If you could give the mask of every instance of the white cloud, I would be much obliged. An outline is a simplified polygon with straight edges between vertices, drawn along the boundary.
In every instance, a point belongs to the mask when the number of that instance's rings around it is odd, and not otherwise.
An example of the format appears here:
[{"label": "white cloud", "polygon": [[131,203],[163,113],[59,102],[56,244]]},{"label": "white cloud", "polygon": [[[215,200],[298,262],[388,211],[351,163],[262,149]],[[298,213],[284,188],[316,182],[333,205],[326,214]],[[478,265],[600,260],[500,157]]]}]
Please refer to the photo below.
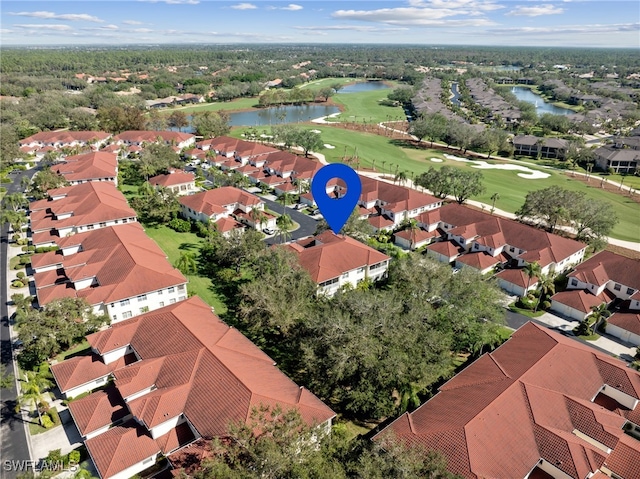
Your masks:
[{"label": "white cloud", "polygon": [[551,27],[523,27],[499,28],[489,29],[490,33],[506,34],[529,35],[554,34],[586,34],[609,33],[616,33],[640,31],[640,23],[629,23],[627,24],[602,24],[580,25],[571,25]]},{"label": "white cloud", "polygon": [[279,8],[282,10],[295,11],[302,10],[303,8],[303,6],[295,4],[289,4],[288,6]]},{"label": "white cloud", "polygon": [[241,4],[232,5],[230,8],[238,10],[246,10],[255,9],[259,8],[255,5],[250,3],[239,3]]},{"label": "white cloud", "polygon": [[393,25],[426,26],[483,26],[494,25],[495,23],[486,18],[475,15],[470,18],[458,19],[447,19],[447,18],[466,14],[471,16],[474,12],[463,10],[432,8],[402,7],[400,8],[388,8],[373,10],[338,10],[331,15],[335,18],[372,22]]},{"label": "white cloud", "polygon": [[8,34],[14,32],[14,30],[8,29],[0,29],[0,34]]},{"label": "white cloud", "polygon": [[130,32],[135,33],[150,33],[154,31],[152,29],[144,28],[134,28],[136,29],[131,29]]},{"label": "white cloud", "polygon": [[384,33],[389,32],[408,31],[410,28],[400,27],[392,27],[388,28],[362,25],[331,25],[327,26],[295,26],[294,28],[299,30],[319,32],[332,31],[346,31],[365,32]]},{"label": "white cloud", "polygon": [[564,13],[564,9],[560,7],[556,7],[551,4],[541,4],[543,5],[527,6],[518,6],[513,10],[505,14],[507,16],[528,16],[532,17],[545,15],[560,14]]},{"label": "white cloud", "polygon": [[26,29],[44,30],[59,31],[69,31],[73,29],[69,25],[55,24],[16,24],[12,26],[14,27]]},{"label": "white cloud", "polygon": [[123,24],[132,25],[142,25],[143,23],[143,22],[132,20],[126,20],[122,22]]},{"label": "white cloud", "polygon": [[53,12],[45,11],[35,11],[33,12],[10,12],[7,14],[14,16],[23,16],[35,18],[46,19],[52,19],[74,21],[82,21],[97,22],[99,23],[104,21],[96,17],[91,15],[85,14],[57,14]]}]

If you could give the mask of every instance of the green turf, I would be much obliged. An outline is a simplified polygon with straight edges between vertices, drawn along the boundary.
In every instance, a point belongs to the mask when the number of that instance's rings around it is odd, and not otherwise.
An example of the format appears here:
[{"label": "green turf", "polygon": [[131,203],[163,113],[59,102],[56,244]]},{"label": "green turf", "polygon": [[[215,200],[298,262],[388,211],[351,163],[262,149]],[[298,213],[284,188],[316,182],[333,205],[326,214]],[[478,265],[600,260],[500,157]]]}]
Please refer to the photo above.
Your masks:
[{"label": "green turf", "polygon": [[[171,264],[175,264],[182,252],[187,251],[193,252],[197,255],[200,245],[203,240],[192,233],[178,233],[166,226],[161,225],[159,226],[146,226],[145,230],[149,237],[153,239],[167,255]],[[225,313],[227,309],[222,296],[213,291],[211,279],[194,274],[186,275],[189,281],[187,288],[188,292],[197,295],[207,303],[212,306],[218,315]]]},{"label": "green turf", "polygon": [[344,85],[352,83],[359,81],[364,81],[364,79],[350,78],[325,78],[317,80],[313,80],[300,86],[300,88],[307,89],[309,88],[314,89],[319,89],[325,87],[331,86],[335,84],[339,84]]},{"label": "green turf", "polygon": [[[491,196],[496,192],[501,196],[496,202],[496,208],[513,213],[522,206],[527,192],[552,186],[562,187],[569,190],[583,192],[590,198],[609,202],[620,220],[613,230],[611,236],[618,239],[637,242],[640,237],[640,231],[637,220],[640,212],[640,206],[628,197],[605,191],[599,187],[599,181],[593,180],[589,185],[573,180],[565,174],[551,170],[542,170],[551,175],[549,178],[532,180],[519,177],[516,171],[494,170],[482,170],[486,190],[484,194],[472,197],[472,199],[488,204],[492,203]],[[446,165],[458,168],[476,170],[468,164],[446,159],[443,163],[431,163],[436,168]],[[437,156],[426,150],[422,155],[424,159]],[[535,166],[531,169],[536,170]]]},{"label": "green turf", "polygon": [[368,123],[368,124],[394,120],[403,120],[405,117],[402,107],[383,106],[378,101],[386,98],[391,89],[385,89],[351,93],[339,94],[332,97],[333,102],[340,105],[344,108],[343,112],[335,117],[335,120],[345,122]]}]

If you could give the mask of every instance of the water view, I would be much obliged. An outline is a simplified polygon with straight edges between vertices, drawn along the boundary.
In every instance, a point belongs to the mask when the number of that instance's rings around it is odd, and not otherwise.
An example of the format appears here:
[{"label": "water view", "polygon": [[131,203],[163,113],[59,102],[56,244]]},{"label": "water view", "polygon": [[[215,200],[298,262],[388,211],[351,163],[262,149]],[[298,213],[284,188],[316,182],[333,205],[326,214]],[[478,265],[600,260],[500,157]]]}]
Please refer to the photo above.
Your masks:
[{"label": "water view", "polygon": [[381,81],[367,81],[365,82],[360,82],[344,86],[343,88],[338,91],[339,94],[348,93],[353,93],[369,91],[382,90],[391,88],[388,85]]},{"label": "water view", "polygon": [[229,124],[232,126],[265,126],[287,123],[307,122],[313,119],[329,115],[340,111],[337,106],[317,105],[289,105],[287,106],[273,107],[250,111],[230,113],[230,120]]},{"label": "water view", "polygon": [[519,100],[528,102],[534,104],[536,107],[536,113],[539,115],[550,113],[556,115],[567,115],[575,113],[571,110],[562,108],[546,102],[541,96],[534,93],[528,88],[522,87],[513,87],[511,91]]}]

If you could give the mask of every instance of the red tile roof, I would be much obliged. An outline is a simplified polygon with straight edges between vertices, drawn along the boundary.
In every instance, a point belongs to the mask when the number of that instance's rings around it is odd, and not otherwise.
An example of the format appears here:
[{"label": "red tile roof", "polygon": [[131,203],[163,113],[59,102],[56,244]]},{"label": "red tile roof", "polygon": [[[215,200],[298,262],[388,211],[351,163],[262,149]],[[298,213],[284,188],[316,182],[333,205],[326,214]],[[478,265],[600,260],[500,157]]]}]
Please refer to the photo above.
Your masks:
[{"label": "red tile roof", "polygon": [[410,229],[406,229],[396,233],[395,232],[395,236],[402,238],[408,241],[413,241],[417,243],[436,237],[439,235],[437,231],[431,231],[431,232],[420,229],[413,231]]},{"label": "red tile roof", "polygon": [[209,216],[227,211],[226,207],[232,205],[234,206],[238,204],[246,206],[257,206],[263,202],[257,196],[234,187],[228,186],[226,187],[216,188],[195,194],[179,198],[179,202],[183,205],[197,212],[203,213]]},{"label": "red tile roof", "polygon": [[[211,438],[226,434],[230,423],[249,420],[253,407],[261,404],[273,406],[277,404],[285,408],[296,408],[309,424],[325,422],[336,415],[328,407],[306,389],[299,387],[278,370],[271,359],[239,332],[223,323],[199,297],[192,298],[127,320],[86,337],[93,348],[102,355],[130,344],[142,360],[128,365],[114,368],[115,386],[123,397],[154,387],[152,391],[130,401],[128,405],[134,416],[150,428],[183,413],[200,435]],[[149,443],[150,436],[147,430],[132,422],[88,440],[86,444],[102,477],[107,477],[125,469],[151,455],[155,447],[167,453],[194,438],[184,424],[157,439],[156,447]],[[66,362],[55,366],[61,369]]]},{"label": "red tile roof", "polygon": [[68,182],[89,181],[105,178],[116,178],[118,162],[115,154],[102,151],[100,152],[93,152],[79,155],[69,156],[61,163],[52,166],[51,170],[63,176]]},{"label": "red tile roof", "polygon": [[426,247],[428,251],[429,250],[433,251],[442,255],[448,258],[458,257],[465,251],[450,241],[442,241],[431,244]]},{"label": "red tile roof", "polygon": [[527,287],[527,284],[531,287],[535,285],[538,281],[538,277],[534,276],[529,279],[528,275],[526,273],[523,269],[506,269],[500,272],[495,276],[515,285],[525,288]]},{"label": "red tile roof", "polygon": [[168,187],[185,184],[191,183],[195,183],[195,174],[178,169],[171,169],[168,174],[164,174],[155,176],[150,178],[149,181],[150,185]]},{"label": "red tile roof", "polygon": [[[167,261],[165,253],[145,233],[142,227],[137,223],[129,223],[124,225],[103,228],[61,239],[59,244],[62,249],[67,244],[82,244],[82,251],[64,257],[60,251],[45,257],[52,264],[63,264],[62,268],[34,274],[38,302],[42,306],[54,299],[65,297],[83,297],[92,305],[114,302],[161,289],[187,283],[186,278]],[[97,285],[78,290],[74,289],[70,281],[93,276],[97,279]],[[34,255],[35,261],[39,264],[38,255]]]},{"label": "red tile roof", "polygon": [[93,141],[101,141],[111,137],[110,133],[98,131],[72,131],[66,130],[63,131],[39,132],[20,141],[20,145],[28,145],[32,143],[42,143],[40,144],[55,143],[70,144],[75,142],[80,143],[87,143]]},{"label": "red tile roof", "polygon": [[100,429],[126,417],[129,413],[125,403],[117,389],[113,386],[110,386],[105,389],[97,391],[87,396],[70,402],[68,407],[75,423],[82,436]]},{"label": "red tile roof", "polygon": [[223,233],[234,230],[234,229],[243,228],[244,226],[231,217],[223,217],[216,221],[215,223],[217,227],[217,231]]},{"label": "red tile roof", "polygon": [[114,142],[122,142],[127,144],[134,143],[142,143],[144,142],[153,143],[157,142],[159,138],[166,143],[174,142],[179,143],[195,138],[194,134],[163,130],[161,131],[126,131],[112,138]]},{"label": "red tile roof", "polygon": [[160,447],[145,429],[134,421],[129,421],[123,425],[112,428],[106,432],[95,437],[86,440],[85,444],[101,477],[108,478],[162,451]]},{"label": "red tile roof", "polygon": [[461,256],[456,259],[456,261],[480,271],[493,267],[499,263],[499,259],[492,256],[483,252],[473,252]]},{"label": "red tile roof", "polygon": [[611,299],[603,295],[596,296],[585,291],[581,290],[567,290],[553,295],[551,299],[557,302],[565,305],[584,313],[591,313],[592,307],[596,307],[600,305],[604,302],[608,303]]},{"label": "red tile roof", "polygon": [[[42,200],[31,202],[29,208],[31,212],[30,217],[30,225],[35,237],[37,233],[42,232],[46,233],[40,241],[37,236],[34,240],[35,245],[46,240],[52,240],[58,243],[59,238],[51,238],[51,231],[53,230],[97,224],[126,218],[136,218],[137,214],[128,204],[123,194],[110,182],[90,182],[48,191],[49,197],[58,196],[64,197],[56,200]],[[56,215],[62,215],[66,213],[73,213],[69,218],[61,219],[56,219]]]},{"label": "red tile roof", "polygon": [[[446,456],[449,470],[466,478],[508,478],[525,477],[542,458],[573,478],[585,478],[608,461],[616,468],[611,470],[624,476],[628,462],[615,463],[618,454],[630,457],[624,447],[617,453],[618,446],[632,444],[633,454],[640,454],[640,443],[627,438],[623,430],[626,418],[590,401],[605,383],[635,398],[640,398],[640,374],[630,369],[622,362],[532,323],[527,323],[496,351],[483,356],[441,387],[439,393],[412,413],[405,413],[375,437],[393,431],[402,441],[429,449],[438,450]],[[615,450],[611,455],[576,435],[575,430]]]},{"label": "red tile roof", "polygon": [[299,262],[310,274],[315,283],[320,283],[340,276],[344,273],[361,267],[370,266],[390,259],[390,257],[348,236],[336,235],[329,230],[315,237],[293,243],[287,247],[298,255]]},{"label": "red tile roof", "polygon": [[607,321],[609,324],[617,326],[624,330],[629,331],[635,334],[640,336],[640,313],[630,312],[617,312],[607,319]]},{"label": "red tile roof", "polygon": [[537,261],[541,267],[545,267],[551,263],[557,263],[586,248],[585,244],[531,227],[513,220],[497,217],[485,212],[478,211],[456,203],[443,205],[437,212],[425,213],[418,218],[423,224],[434,224],[438,222],[443,222],[454,227],[450,232],[468,239],[473,239],[480,244],[495,248],[507,244],[526,251],[519,257],[529,262]]},{"label": "red tile roof", "polygon": [[611,280],[640,291],[640,259],[633,259],[607,251],[601,251],[576,267],[569,277],[577,277],[580,281],[600,286],[604,285]]},{"label": "red tile roof", "polygon": [[[430,195],[417,191],[417,190],[359,175],[361,180],[362,188],[360,201],[368,203],[375,200],[381,200],[384,204],[384,209],[398,213],[405,211],[409,211],[423,207],[431,207],[436,203],[441,203],[442,200]],[[344,187],[344,183],[339,181],[340,187]]]},{"label": "red tile roof", "polygon": [[111,373],[113,367],[104,364],[99,356],[95,355],[77,356],[57,364],[51,365],[51,371],[61,392],[65,392],[71,389],[88,383],[96,379],[107,375]]}]

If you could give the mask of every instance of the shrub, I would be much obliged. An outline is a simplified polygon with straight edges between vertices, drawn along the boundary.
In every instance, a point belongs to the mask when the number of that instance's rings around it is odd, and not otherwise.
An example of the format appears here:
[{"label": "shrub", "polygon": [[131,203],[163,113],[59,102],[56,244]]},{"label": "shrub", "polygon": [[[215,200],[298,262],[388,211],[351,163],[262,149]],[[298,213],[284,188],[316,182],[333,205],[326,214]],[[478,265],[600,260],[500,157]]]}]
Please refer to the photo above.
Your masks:
[{"label": "shrub", "polygon": [[76,450],[72,450],[68,455],[68,462],[71,464],[79,464],[81,456],[80,452]]},{"label": "shrub", "polygon": [[54,425],[54,424],[50,417],[48,415],[44,415],[43,417],[42,415],[42,425],[45,429],[49,429],[55,426]]},{"label": "shrub", "polygon": [[30,264],[31,260],[30,256],[26,255],[24,255],[20,257],[19,264],[24,265]]},{"label": "shrub", "polygon": [[53,251],[57,251],[59,248],[58,246],[54,245],[55,246],[42,247],[38,247],[34,249],[35,253],[41,253]]},{"label": "shrub", "polygon": [[31,246],[27,246],[27,251],[31,252],[35,252],[36,248],[34,245],[29,245]]},{"label": "shrub", "polygon": [[16,242],[17,243],[21,238],[20,234],[16,233],[12,235],[12,241]]},{"label": "shrub", "polygon": [[11,284],[12,287],[16,288],[20,288],[24,287],[24,283],[22,281],[18,280],[14,280]]},{"label": "shrub", "polygon": [[178,218],[175,218],[170,221],[169,220],[168,226],[177,232],[190,232],[191,228],[191,224],[189,221]]},{"label": "shrub", "polygon": [[17,273],[17,278],[20,280],[24,279],[26,276],[25,272],[21,271]]},{"label": "shrub", "polygon": [[21,238],[16,241],[16,244],[21,245],[26,245],[28,243],[28,239],[26,238]]},{"label": "shrub", "polygon": [[28,248],[28,246],[22,246],[21,249],[21,251],[26,252]]},{"label": "shrub", "polygon": [[209,232],[207,225],[202,222],[198,221],[196,221],[192,223],[192,232],[194,232],[198,237],[205,238],[208,236]]}]

